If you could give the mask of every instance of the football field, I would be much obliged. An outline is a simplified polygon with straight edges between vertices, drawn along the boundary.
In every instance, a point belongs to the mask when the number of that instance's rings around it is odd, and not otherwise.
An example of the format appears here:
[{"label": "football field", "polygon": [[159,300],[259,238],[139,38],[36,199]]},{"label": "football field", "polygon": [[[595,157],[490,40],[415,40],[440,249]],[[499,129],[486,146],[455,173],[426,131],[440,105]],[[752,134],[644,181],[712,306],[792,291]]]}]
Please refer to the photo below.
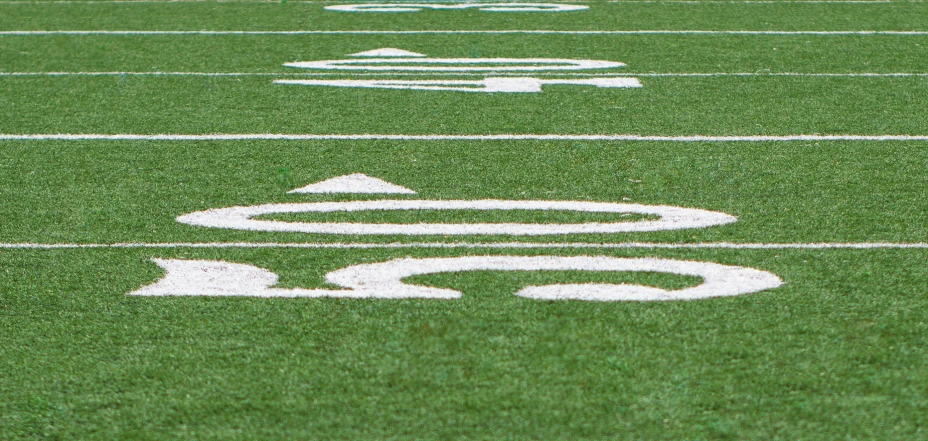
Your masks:
[{"label": "football field", "polygon": [[0,440],[928,440],[928,3],[920,1],[676,1],[502,2],[130,1],[0,1]]}]

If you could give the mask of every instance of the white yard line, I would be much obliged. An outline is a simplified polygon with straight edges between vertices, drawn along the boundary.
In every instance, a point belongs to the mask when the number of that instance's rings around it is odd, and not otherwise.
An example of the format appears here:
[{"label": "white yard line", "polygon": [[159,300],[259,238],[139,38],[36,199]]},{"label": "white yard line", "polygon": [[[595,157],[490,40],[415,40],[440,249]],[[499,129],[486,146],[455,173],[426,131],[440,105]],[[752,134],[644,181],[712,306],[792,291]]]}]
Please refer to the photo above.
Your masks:
[{"label": "white yard line", "polygon": [[220,36],[225,35],[412,35],[453,34],[485,34],[494,35],[501,34],[608,35],[780,35],[835,36],[849,35],[864,36],[880,35],[889,36],[928,36],[928,31],[864,30],[825,31],[804,30],[800,31],[756,30],[291,30],[287,31],[281,30],[250,31],[240,30],[178,30],[170,31],[148,30],[8,30],[0,32],[0,36],[34,36],[57,35],[87,36],[96,35],[135,36],[184,35]]},{"label": "white yard line", "polygon": [[461,242],[453,243],[292,243],[267,242],[211,242],[207,243],[69,243],[42,244],[38,243],[0,243],[0,249],[105,249],[138,248],[298,248],[321,249],[398,249],[421,248],[460,249],[557,249],[570,248],[593,249],[730,249],[749,250],[810,249],[815,250],[838,249],[928,249],[928,243],[900,243],[878,242],[843,243],[731,243],[727,242],[685,243],[625,242],[617,243],[548,243],[528,242],[472,243]]},{"label": "white yard line", "polygon": [[759,135],[730,136],[700,135],[667,136],[620,134],[509,134],[487,135],[443,135],[439,134],[423,135],[399,134],[269,134],[264,134],[54,134],[0,134],[0,141],[83,141],[87,140],[112,141],[228,141],[251,140],[392,140],[415,141],[517,141],[521,140],[538,141],[649,141],[672,142],[779,142],[802,141],[928,141],[928,135],[900,135],[896,134],[874,135]]},{"label": "white yard line", "polygon": [[[849,73],[814,73],[792,72],[702,72],[634,73],[624,72],[619,74],[557,73],[556,76],[569,76],[592,77],[604,76],[613,77],[755,77],[872,77],[876,78],[885,77],[928,77],[928,72],[897,72],[883,73],[871,72]],[[150,72],[106,71],[91,72],[81,71],[55,71],[51,72],[0,72],[0,77],[69,76],[176,76],[207,77],[293,77],[332,76],[345,77],[346,73],[336,72],[321,72],[317,73],[287,72],[166,72],[154,71]],[[468,73],[438,72],[425,74],[421,73],[351,73],[352,76],[487,76],[484,74]],[[493,76],[510,76],[519,74],[493,73]]]},{"label": "white yard line", "polygon": [[[605,3],[627,3],[634,4],[645,3],[702,4],[731,4],[735,5],[742,4],[746,5],[755,4],[891,4],[921,3],[919,1],[864,0],[610,0]],[[166,3],[170,4],[185,3],[280,3],[280,0],[109,0],[105,1],[85,0],[23,1],[19,0],[0,2],[0,5],[44,5],[67,4],[127,4],[150,3]],[[362,1],[315,1],[299,0],[292,3],[307,4],[342,4],[365,3],[389,3],[390,1],[377,0],[373,1],[366,0]],[[559,3],[591,3],[580,0],[572,0]]]},{"label": "white yard line", "polygon": [[610,0],[605,3],[645,3],[698,4],[743,4],[747,5],[754,4],[852,4],[895,4],[918,3],[922,1],[903,1],[881,0],[739,0],[640,0]]},{"label": "white yard line", "polygon": [[[96,5],[109,4],[128,4],[151,3],[165,3],[169,4],[186,3],[281,3],[281,0],[105,0],[101,1],[93,0],[64,0],[42,1],[29,1],[16,0],[12,1],[6,1],[0,2],[0,5],[44,5],[67,4],[92,4]],[[293,3],[330,3],[328,2],[323,2],[300,0]],[[364,3],[371,3],[366,1]]]}]

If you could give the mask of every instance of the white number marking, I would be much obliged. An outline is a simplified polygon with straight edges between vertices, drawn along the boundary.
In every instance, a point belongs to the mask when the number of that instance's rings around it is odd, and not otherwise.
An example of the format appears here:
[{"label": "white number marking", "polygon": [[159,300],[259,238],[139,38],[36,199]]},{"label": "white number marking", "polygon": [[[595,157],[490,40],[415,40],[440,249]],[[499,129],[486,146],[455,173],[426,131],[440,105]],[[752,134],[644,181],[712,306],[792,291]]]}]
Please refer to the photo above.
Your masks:
[{"label": "white number marking", "polygon": [[541,79],[529,77],[507,78],[495,78],[491,77],[480,80],[422,80],[418,81],[396,80],[277,80],[273,83],[295,85],[390,89],[495,93],[523,93],[542,92],[542,84],[565,85],[584,85],[605,88],[633,88],[642,86],[637,78],[622,77],[579,79]]},{"label": "white number marking", "polygon": [[649,301],[687,300],[741,295],[778,287],[783,283],[776,275],[756,269],[703,262],[650,258],[626,258],[582,256],[569,257],[551,256],[478,256],[472,257],[428,258],[423,259],[403,258],[380,263],[354,265],[328,273],[325,281],[346,288],[342,290],[319,289],[292,289],[272,288],[278,281],[277,274],[251,265],[201,260],[152,259],[168,272],[163,279],[128,294],[138,296],[236,296],[259,297],[335,297],[397,299],[405,298],[456,299],[462,294],[455,290],[405,284],[402,280],[415,275],[469,271],[565,271],[661,272],[703,278],[703,283],[695,287],[676,290],[667,290],[646,286],[622,284],[557,284],[525,287],[515,295],[538,300]]},{"label": "white number marking", "polygon": [[404,50],[395,48],[378,48],[380,49],[369,50],[348,55],[354,57],[397,57],[401,58],[406,57],[425,57],[425,55],[423,54]]},{"label": "white number marking", "polygon": [[342,176],[332,178],[289,191],[290,194],[301,193],[321,193],[326,194],[341,193],[364,194],[417,194],[413,190],[389,182],[360,173],[356,173],[348,175]]},{"label": "white number marking", "polygon": [[[371,200],[365,201],[269,204],[252,206],[212,209],[183,215],[177,218],[178,222],[197,226],[258,231],[361,235],[540,235],[637,232],[699,228],[728,224],[738,220],[733,216],[723,213],[691,208],[616,203],[565,201],[452,200]],[[629,213],[660,216],[658,220],[622,222],[561,224],[491,223],[454,224],[428,223],[404,224],[331,222],[309,223],[251,219],[252,217],[271,214],[382,211],[389,210],[557,210],[596,213]]]},{"label": "white number marking", "polygon": [[446,58],[396,57],[370,58],[365,56],[361,58],[336,60],[328,60],[285,63],[283,66],[308,69],[379,71],[457,72],[546,71],[567,71],[624,67],[625,63],[599,60],[584,60],[541,58]]}]

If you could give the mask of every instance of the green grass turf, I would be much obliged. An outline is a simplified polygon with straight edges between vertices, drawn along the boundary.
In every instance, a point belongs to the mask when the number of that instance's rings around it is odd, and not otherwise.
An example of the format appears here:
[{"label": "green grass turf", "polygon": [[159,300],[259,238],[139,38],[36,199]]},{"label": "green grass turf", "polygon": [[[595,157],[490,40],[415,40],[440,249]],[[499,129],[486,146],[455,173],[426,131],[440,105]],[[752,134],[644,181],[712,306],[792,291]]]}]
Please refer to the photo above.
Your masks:
[{"label": "green grass turf", "polygon": [[0,79],[6,133],[354,133],[445,134],[538,133],[594,134],[627,133],[650,135],[859,134],[920,134],[925,126],[923,102],[928,102],[928,78],[784,78],[780,77],[720,78],[643,78],[641,89],[597,89],[578,86],[547,86],[541,94],[434,94],[389,90],[344,89],[270,84],[272,79],[88,78],[58,78]]},{"label": "green grass turf", "polygon": [[[202,77],[86,76],[0,78],[0,106],[3,110],[3,133],[410,133],[618,133],[667,134],[920,133],[924,126],[924,102],[928,102],[928,80],[924,77],[786,77],[762,75],[780,72],[817,73],[886,73],[927,72],[928,36],[695,36],[661,35],[630,36],[522,35],[355,35],[343,36],[91,36],[0,37],[4,72],[247,72],[306,74],[306,70],[283,67],[286,62],[345,58],[347,54],[382,47],[398,47],[440,57],[544,57],[622,61],[629,66],[600,73],[760,73],[749,77],[641,77],[642,89],[598,89],[593,87],[545,85],[541,94],[442,93],[375,89],[353,89],[273,84],[273,80],[289,76]],[[322,79],[373,79],[394,77],[322,71]],[[483,75],[446,77],[454,79],[479,79]],[[403,75],[402,79],[426,78]]]},{"label": "green grass turf", "polygon": [[[218,259],[255,264],[280,272],[285,286],[319,287],[324,272],[347,264],[403,256],[460,255],[455,251],[307,251],[303,250],[95,251],[0,251],[3,272],[0,323],[3,333],[0,429],[8,439],[423,439],[465,438],[470,439],[923,439],[928,392],[924,285],[928,274],[925,251],[751,251],[629,252],[616,255],[657,255],[759,267],[779,274],[787,284],[776,290],[735,298],[690,302],[652,303],[539,302],[510,295],[519,286],[546,281],[546,274],[467,273],[420,278],[418,282],[463,289],[465,297],[451,301],[408,300],[129,298],[123,294],[160,276],[151,256]],[[650,279],[657,286],[680,286],[685,280]]]},{"label": "green grass turf", "polygon": [[[152,249],[0,250],[0,440],[329,439],[928,440],[926,250],[855,250],[353,249]],[[0,143],[0,243],[226,242],[814,242],[925,242],[928,237],[928,154],[925,142],[711,143],[519,141],[256,141],[184,142],[4,141]],[[402,133],[406,134],[633,133],[653,135],[860,134],[926,134],[927,77],[643,77],[640,90],[547,85],[540,94],[482,94],[342,89],[273,85],[275,77],[62,77],[0,77],[0,133]],[[548,35],[380,35],[274,36],[0,36],[0,72],[92,71],[306,73],[281,66],[284,62],[343,58],[352,52],[395,46],[437,57],[549,57],[627,62],[617,73],[748,72],[862,73],[928,72],[928,36]],[[324,3],[209,3],[0,5],[0,30],[58,29],[223,30],[366,29],[533,29],[928,30],[928,4],[591,3],[591,11],[554,14],[427,11],[411,14],[348,14],[323,11]],[[462,290],[459,300],[134,298],[124,295],[163,276],[151,258],[211,259],[255,265],[278,273],[281,287],[322,288],[324,273],[354,264],[399,258],[465,255],[594,255],[662,257],[747,266],[775,273],[786,283],[780,288],[740,297],[664,303],[542,302],[511,295],[523,286],[551,283],[632,283],[676,289],[700,283],[697,278],[657,274],[489,271],[418,276],[407,282]],[[272,203],[380,198],[360,195],[287,195],[286,190],[359,171],[418,191],[397,199],[572,200],[674,205],[721,211],[738,216],[738,223],[704,229],[630,234],[550,236],[342,236],[221,230],[178,224],[176,216],[211,208]],[[562,213],[463,213],[387,213],[339,214],[325,219],[364,221],[565,222],[579,219]]]},{"label": "green grass turf", "polygon": [[455,11],[422,11],[415,13],[350,13],[326,11],[323,6],[340,3],[366,3],[359,2],[279,3],[201,3],[109,4],[103,2],[88,4],[1,4],[0,29],[17,30],[99,30],[297,30],[308,29],[331,30],[362,29],[554,29],[571,30],[636,29],[859,30],[925,30],[928,7],[924,2],[899,1],[886,4],[752,3],[630,3],[578,2],[591,6],[588,11],[559,13],[492,13],[473,10]]},{"label": "green grass turf", "polygon": [[[327,241],[462,241],[515,240],[567,242],[666,241],[807,242],[881,241],[918,242],[928,237],[925,220],[928,155],[921,142],[724,143],[590,142],[432,142],[363,141],[317,142],[276,141],[220,142],[14,142],[0,143],[0,187],[5,197],[0,212],[4,222],[0,242],[48,242]],[[277,203],[380,198],[384,196],[286,194],[291,188],[358,171],[413,189],[419,195],[395,195],[390,198],[425,199],[578,200],[672,205],[716,210],[738,216],[737,223],[704,229],[625,234],[527,237],[468,237],[343,236],[236,231],[183,225],[174,220],[179,215],[211,208]],[[409,221],[408,214],[387,212],[352,215],[353,220]],[[482,220],[512,220],[508,213],[492,213]],[[535,222],[539,213],[528,211],[523,219]]]}]

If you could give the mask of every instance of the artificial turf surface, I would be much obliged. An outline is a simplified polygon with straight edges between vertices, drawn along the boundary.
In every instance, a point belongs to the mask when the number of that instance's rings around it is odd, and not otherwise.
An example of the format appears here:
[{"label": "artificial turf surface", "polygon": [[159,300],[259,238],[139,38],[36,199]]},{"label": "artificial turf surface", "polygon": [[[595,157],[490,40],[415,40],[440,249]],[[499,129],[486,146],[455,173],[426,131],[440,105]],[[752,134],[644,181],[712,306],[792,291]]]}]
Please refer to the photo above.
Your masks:
[{"label": "artificial turf surface", "polygon": [[[321,439],[928,440],[928,320],[928,249],[615,249],[567,247],[544,249],[399,248],[395,249],[168,248],[0,249],[0,439],[231,439],[240,440]],[[332,243],[531,242],[552,243],[920,243],[928,239],[928,152],[924,141],[723,142],[509,141],[47,141],[0,141],[0,244],[214,243],[237,242]],[[927,134],[928,77],[775,76],[770,73],[927,73],[928,35],[477,34],[179,35],[0,35],[0,72],[124,72],[128,74],[0,76],[0,133],[611,134],[676,135]],[[325,12],[323,3],[80,3],[0,4],[0,30],[677,30],[928,31],[928,5],[917,1],[879,4],[775,3],[589,3],[590,11],[504,15],[473,10],[383,14]],[[321,288],[327,271],[397,258],[466,255],[591,255],[674,258],[745,266],[775,273],[785,282],[780,288],[743,296],[684,302],[545,302],[513,296],[523,286],[553,283],[630,283],[676,289],[700,284],[700,279],[661,273],[539,272],[484,271],[416,276],[406,282],[461,290],[459,300],[144,298],[125,295],[164,276],[151,258],[209,259],[255,265],[280,274],[280,287]],[[419,192],[392,199],[574,200],[680,206],[719,211],[739,217],[733,224],[701,229],[641,233],[550,236],[343,236],[225,230],[181,225],[174,218],[190,212],[240,205],[384,198],[376,195],[292,195],[287,190],[349,173],[365,173]],[[542,93],[493,94],[286,86],[271,81],[306,73],[281,66],[287,62],[332,59],[379,47],[396,47],[438,57],[570,58],[621,61],[628,67],[592,74],[758,73],[762,75],[691,77],[641,75],[642,89],[544,86]],[[613,220],[613,215],[557,213],[375,213],[326,215],[326,220],[365,222],[565,222]],[[155,71],[264,74],[229,77],[134,75]],[[320,221],[320,214],[272,218]],[[363,72],[330,77],[372,79]],[[402,79],[435,79],[420,73]]]}]

